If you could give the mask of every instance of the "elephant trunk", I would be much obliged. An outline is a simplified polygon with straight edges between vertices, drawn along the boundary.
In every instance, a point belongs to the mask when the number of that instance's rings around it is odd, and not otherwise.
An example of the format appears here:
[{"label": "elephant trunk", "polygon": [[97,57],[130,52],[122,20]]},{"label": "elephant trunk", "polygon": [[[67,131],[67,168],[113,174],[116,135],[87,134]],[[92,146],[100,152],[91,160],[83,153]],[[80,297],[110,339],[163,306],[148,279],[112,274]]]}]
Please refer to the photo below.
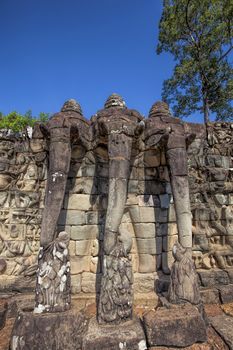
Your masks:
[{"label": "elephant trunk", "polygon": [[180,244],[185,248],[192,249],[192,218],[190,206],[189,190],[186,149],[182,148],[175,148],[167,151],[168,162],[170,170],[171,176],[171,183],[177,221],[179,240]]},{"label": "elephant trunk", "polygon": [[[58,220],[62,206],[63,201],[64,197],[67,179],[70,163],[71,154],[70,137],[64,138],[61,141],[54,137],[53,139],[53,134],[51,132],[51,139],[49,151],[49,166],[46,193],[44,210],[42,222],[41,241],[41,246],[45,247],[55,239],[55,233]],[[66,133],[69,134],[69,128]]]},{"label": "elephant trunk", "polygon": [[[114,247],[117,243],[119,226],[120,226],[124,211],[126,201],[127,197],[127,192],[128,182],[130,171],[130,160],[131,154],[132,140],[130,137],[123,134],[117,135],[110,135],[109,142],[109,181],[108,204],[105,227],[104,248],[105,254],[109,254]],[[119,143],[123,143],[124,147],[122,149],[118,146],[116,150],[115,145],[119,145]]]}]

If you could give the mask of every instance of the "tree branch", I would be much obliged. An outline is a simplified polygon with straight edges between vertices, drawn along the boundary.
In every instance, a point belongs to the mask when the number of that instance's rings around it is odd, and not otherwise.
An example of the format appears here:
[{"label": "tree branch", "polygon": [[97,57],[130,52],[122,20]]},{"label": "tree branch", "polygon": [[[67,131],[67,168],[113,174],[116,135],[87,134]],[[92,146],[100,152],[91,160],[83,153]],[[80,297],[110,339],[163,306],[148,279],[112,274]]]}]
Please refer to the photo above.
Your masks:
[{"label": "tree branch", "polygon": [[233,44],[231,44],[231,47],[222,55],[220,57],[217,62],[219,63],[222,59],[223,59],[230,53],[233,48]]}]

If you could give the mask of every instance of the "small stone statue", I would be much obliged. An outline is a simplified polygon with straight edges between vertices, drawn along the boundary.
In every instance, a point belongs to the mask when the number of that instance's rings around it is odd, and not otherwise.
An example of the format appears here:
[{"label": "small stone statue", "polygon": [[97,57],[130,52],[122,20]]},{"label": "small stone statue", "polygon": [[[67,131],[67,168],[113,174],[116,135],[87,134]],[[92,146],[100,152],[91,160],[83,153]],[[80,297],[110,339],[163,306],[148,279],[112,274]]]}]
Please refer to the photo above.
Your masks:
[{"label": "small stone statue", "polygon": [[194,263],[192,259],[192,249],[183,247],[177,242],[173,248],[173,256],[175,260],[172,266],[171,271],[171,281],[168,293],[168,298],[169,302],[177,304],[182,303],[188,302],[198,305],[200,302],[200,296],[197,275],[195,269]]},{"label": "small stone statue", "polygon": [[45,248],[41,247],[39,252],[37,276],[36,293],[36,306],[34,310],[35,313],[50,312],[56,312],[68,310],[70,307],[70,266],[68,248],[70,237],[65,231],[59,233],[58,237]]}]

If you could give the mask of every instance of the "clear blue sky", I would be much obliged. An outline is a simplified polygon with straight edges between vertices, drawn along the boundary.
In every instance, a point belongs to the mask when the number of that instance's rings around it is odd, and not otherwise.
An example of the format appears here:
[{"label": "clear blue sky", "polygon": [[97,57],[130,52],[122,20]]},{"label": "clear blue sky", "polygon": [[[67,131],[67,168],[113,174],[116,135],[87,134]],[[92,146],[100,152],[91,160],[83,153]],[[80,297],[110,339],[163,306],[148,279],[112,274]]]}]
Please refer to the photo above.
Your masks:
[{"label": "clear blue sky", "polygon": [[[98,110],[102,108],[106,99],[113,91],[122,95],[128,107],[136,109],[146,116],[152,104],[157,100],[161,99],[161,93],[163,80],[168,78],[171,74],[174,63],[171,57],[165,54],[157,56],[155,51],[158,35],[158,26],[162,8],[162,0],[0,0],[0,111],[6,114],[13,110],[23,113],[30,108],[35,116],[41,111],[53,113],[59,110],[64,101],[70,98],[76,98],[80,103],[87,119]],[[189,121],[202,121],[192,117]]]}]

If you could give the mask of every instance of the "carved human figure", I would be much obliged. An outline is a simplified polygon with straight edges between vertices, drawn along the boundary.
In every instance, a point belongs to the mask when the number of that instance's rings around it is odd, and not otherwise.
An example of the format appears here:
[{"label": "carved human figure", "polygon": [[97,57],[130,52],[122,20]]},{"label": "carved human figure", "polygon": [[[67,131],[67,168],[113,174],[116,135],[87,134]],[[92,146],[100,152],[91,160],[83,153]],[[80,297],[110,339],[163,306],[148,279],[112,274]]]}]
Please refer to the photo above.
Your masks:
[{"label": "carved human figure", "polygon": [[202,268],[212,268],[217,267],[221,269],[224,269],[232,265],[233,247],[233,232],[232,227],[233,217],[232,212],[230,206],[222,206],[222,219],[226,226],[223,226],[216,211],[210,210],[211,217],[211,221],[196,221],[196,225],[193,229],[194,243],[194,250],[198,250],[203,252],[201,263],[202,263]]},{"label": "carved human figure", "polygon": [[[174,277],[180,274],[178,281],[185,284],[179,288],[185,292],[185,300],[195,303],[199,297],[188,292],[192,290],[198,291],[197,279],[192,277],[194,269],[192,258],[192,223],[190,205],[188,176],[187,161],[186,146],[194,140],[195,135],[186,135],[184,126],[180,120],[172,116],[166,103],[162,102],[157,102],[152,107],[149,114],[149,118],[146,120],[145,143],[151,147],[161,147],[165,152],[170,174],[170,178],[178,228],[179,249],[175,246],[175,251],[182,250],[182,261],[186,261],[187,270],[181,269],[182,263],[176,263],[174,268],[176,272],[171,274],[171,286],[168,297],[172,301],[176,301],[181,297],[178,294],[176,299],[173,295],[177,291],[172,289],[176,282],[172,281]],[[191,275],[189,279],[184,278],[183,273]],[[179,259],[176,252],[174,254],[175,260]]]},{"label": "carved human figure", "polygon": [[171,281],[168,292],[169,296],[169,302],[177,304],[185,302],[190,302],[193,304],[200,304],[200,297],[197,276],[193,262],[189,255],[186,254],[186,249],[177,242],[174,246],[172,251],[175,261],[171,269]]},{"label": "carved human figure", "polygon": [[[63,106],[60,113],[56,113],[45,125],[40,125],[42,133],[46,136],[49,141],[49,164],[44,208],[42,222],[40,242],[41,246],[39,254],[39,267],[37,272],[36,303],[36,312],[49,312],[66,310],[69,306],[71,298],[67,295],[70,293],[68,261],[67,245],[69,240],[66,233],[57,235],[56,227],[63,201],[70,164],[72,143],[77,139],[87,147],[88,137],[88,123],[83,116],[79,104],[74,100],[68,100]],[[63,273],[66,265],[65,276]]]},{"label": "carved human figure", "polygon": [[132,269],[128,254],[131,248],[130,239],[125,235],[121,235],[119,229],[123,215],[127,196],[127,189],[130,172],[130,164],[132,147],[133,143],[141,133],[144,127],[143,119],[137,111],[127,109],[124,102],[120,96],[113,94],[108,99],[105,104],[105,108],[99,112],[92,119],[94,135],[106,140],[108,149],[109,163],[109,183],[108,204],[105,223],[104,242],[103,276],[102,275],[100,298],[98,308],[98,319],[99,323],[107,323],[105,322],[119,323],[124,320],[130,319],[132,315],[132,299],[133,295],[132,290]]}]

